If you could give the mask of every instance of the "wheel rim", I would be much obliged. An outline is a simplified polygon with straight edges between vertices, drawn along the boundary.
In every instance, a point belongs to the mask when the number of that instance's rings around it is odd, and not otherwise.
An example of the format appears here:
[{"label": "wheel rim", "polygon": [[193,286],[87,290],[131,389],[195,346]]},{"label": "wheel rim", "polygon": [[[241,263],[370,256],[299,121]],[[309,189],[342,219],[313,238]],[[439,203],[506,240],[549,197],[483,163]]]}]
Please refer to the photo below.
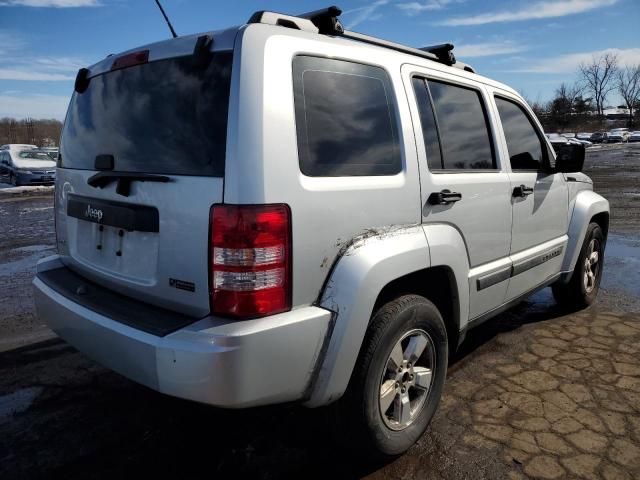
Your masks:
[{"label": "wheel rim", "polygon": [[589,294],[595,289],[600,269],[600,242],[595,238],[590,241],[584,263],[583,285],[587,294]]},{"label": "wheel rim", "polygon": [[435,357],[435,348],[431,338],[424,330],[416,329],[408,332],[394,345],[385,366],[380,383],[379,394],[379,406],[381,415],[386,426],[393,430],[402,430],[408,427],[419,415],[424,407],[434,379]]}]

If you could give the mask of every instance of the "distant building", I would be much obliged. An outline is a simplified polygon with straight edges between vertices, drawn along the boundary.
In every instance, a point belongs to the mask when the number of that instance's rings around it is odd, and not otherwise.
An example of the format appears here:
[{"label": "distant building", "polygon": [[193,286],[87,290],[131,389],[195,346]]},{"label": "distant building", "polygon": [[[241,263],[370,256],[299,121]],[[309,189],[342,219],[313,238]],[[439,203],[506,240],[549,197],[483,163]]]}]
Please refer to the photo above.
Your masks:
[{"label": "distant building", "polygon": [[625,119],[629,117],[629,109],[624,106],[618,106],[616,107],[604,108],[603,113],[606,119],[611,120],[621,119]]}]

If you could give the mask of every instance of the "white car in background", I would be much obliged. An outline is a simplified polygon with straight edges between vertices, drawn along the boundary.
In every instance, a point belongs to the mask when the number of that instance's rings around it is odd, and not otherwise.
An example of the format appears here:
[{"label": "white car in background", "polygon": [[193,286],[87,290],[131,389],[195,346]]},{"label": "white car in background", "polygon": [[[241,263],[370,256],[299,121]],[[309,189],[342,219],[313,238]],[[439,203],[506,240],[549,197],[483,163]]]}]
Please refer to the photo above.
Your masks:
[{"label": "white car in background", "polygon": [[629,137],[629,133],[628,128],[617,128],[619,129],[614,129],[608,132],[607,137],[607,142],[610,143],[626,142]]},{"label": "white car in background", "polygon": [[593,143],[587,140],[581,139],[577,138],[568,138],[569,143],[577,144],[581,144],[585,146],[586,147],[593,145]]},{"label": "white car in background", "polygon": [[631,132],[628,138],[628,142],[640,142],[640,131],[633,131],[635,132]]},{"label": "white car in background", "polygon": [[20,150],[35,149],[39,148],[35,145],[27,144],[5,144],[1,146],[0,145],[0,150]]},{"label": "white car in background", "polygon": [[583,132],[576,134],[576,138],[579,140],[583,140],[590,141],[592,134],[592,133]]}]

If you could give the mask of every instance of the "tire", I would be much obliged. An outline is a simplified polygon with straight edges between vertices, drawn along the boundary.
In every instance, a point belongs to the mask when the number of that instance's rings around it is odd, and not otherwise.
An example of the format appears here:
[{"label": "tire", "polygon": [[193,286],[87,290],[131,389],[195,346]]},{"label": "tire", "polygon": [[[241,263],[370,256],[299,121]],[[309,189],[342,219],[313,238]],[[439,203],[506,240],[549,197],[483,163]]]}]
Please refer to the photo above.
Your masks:
[{"label": "tire", "polygon": [[557,283],[552,286],[553,295],[557,303],[565,307],[580,309],[591,305],[595,300],[598,293],[604,265],[604,255],[605,237],[599,224],[591,222],[588,226],[584,241],[573,273],[569,282],[565,284]]},{"label": "tire", "polygon": [[19,186],[19,182],[18,182],[17,178],[14,173],[11,173],[9,176],[9,183],[14,186]]},{"label": "tire", "polygon": [[[445,382],[448,357],[447,332],[442,318],[437,308],[425,298],[415,295],[405,295],[387,303],[378,310],[371,319],[347,392],[337,405],[339,425],[338,435],[349,441],[348,447],[356,450],[368,457],[374,456],[383,458],[401,454],[411,447],[425,431],[437,408]],[[410,354],[419,351],[421,345],[424,349],[416,361]],[[405,408],[409,401],[409,411]]]}]

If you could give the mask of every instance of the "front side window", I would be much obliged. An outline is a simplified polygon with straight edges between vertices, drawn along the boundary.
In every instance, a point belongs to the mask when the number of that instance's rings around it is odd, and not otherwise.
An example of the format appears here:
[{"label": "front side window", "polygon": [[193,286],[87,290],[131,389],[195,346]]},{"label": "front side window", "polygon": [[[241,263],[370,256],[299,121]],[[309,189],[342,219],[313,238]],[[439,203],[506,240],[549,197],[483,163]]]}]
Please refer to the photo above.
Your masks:
[{"label": "front side window", "polygon": [[381,68],[346,61],[306,56],[296,56],[293,61],[293,75],[297,137],[300,169],[307,176],[363,176],[392,175],[401,172],[401,162],[395,103],[390,80],[386,71]]},{"label": "front side window", "polygon": [[544,149],[540,138],[534,126],[529,117],[521,107],[513,102],[499,97],[495,98],[507,145],[512,170],[539,170],[543,168],[544,162]]}]

